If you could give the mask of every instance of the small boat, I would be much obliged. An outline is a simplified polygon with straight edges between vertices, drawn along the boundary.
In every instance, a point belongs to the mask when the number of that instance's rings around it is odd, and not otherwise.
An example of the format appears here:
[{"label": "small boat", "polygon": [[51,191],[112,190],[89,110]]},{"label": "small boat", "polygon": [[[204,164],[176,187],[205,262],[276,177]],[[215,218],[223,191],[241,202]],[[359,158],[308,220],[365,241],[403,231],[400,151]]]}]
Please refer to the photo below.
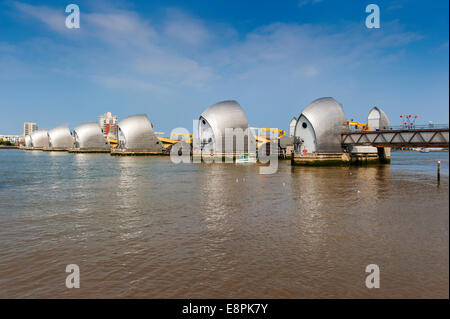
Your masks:
[{"label": "small boat", "polygon": [[424,148],[420,149],[420,152],[423,153],[429,153],[430,151],[431,150],[427,148]]},{"label": "small boat", "polygon": [[236,164],[249,163],[256,163],[256,157],[251,156],[250,157],[248,153],[244,154],[241,157],[237,158],[236,159]]}]

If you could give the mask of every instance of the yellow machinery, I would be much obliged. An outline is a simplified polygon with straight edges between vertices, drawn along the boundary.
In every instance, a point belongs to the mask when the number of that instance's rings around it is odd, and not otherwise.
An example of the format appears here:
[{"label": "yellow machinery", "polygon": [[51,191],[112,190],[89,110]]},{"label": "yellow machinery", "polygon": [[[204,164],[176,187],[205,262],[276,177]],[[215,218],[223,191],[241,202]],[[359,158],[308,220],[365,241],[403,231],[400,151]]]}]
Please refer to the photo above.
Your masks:
[{"label": "yellow machinery", "polygon": [[261,133],[268,132],[272,133],[273,134],[278,134],[279,139],[280,138],[284,136],[285,136],[286,132],[283,130],[271,128],[261,128]]},{"label": "yellow machinery", "polygon": [[116,148],[118,145],[118,140],[116,139],[111,138],[107,138],[107,140],[111,146],[112,148]]},{"label": "yellow machinery", "polygon": [[193,135],[194,134],[182,133],[172,133],[171,135],[171,139],[175,140],[175,137],[181,136],[182,137],[188,137],[188,140],[187,138],[186,142],[191,144],[192,143]]},{"label": "yellow machinery", "polygon": [[249,127],[249,129],[256,130],[260,132],[260,135],[256,134],[253,135],[257,143],[257,148],[258,148],[264,144],[269,142],[273,139],[276,137],[274,137],[268,136],[264,134],[261,133],[264,133],[269,132],[273,134],[275,134],[278,136],[275,138],[280,138],[284,136],[285,136],[286,132],[283,130],[272,128],[267,128]]},{"label": "yellow machinery", "polygon": [[264,137],[265,136],[254,135],[254,137],[256,141],[257,145],[256,144],[257,148],[258,148],[264,144],[270,142],[270,138]]},{"label": "yellow machinery", "polygon": [[163,143],[162,145],[164,148],[168,148],[174,144],[175,144],[180,141],[179,140],[175,140],[164,137],[157,137],[157,139],[161,141]]},{"label": "yellow machinery", "polygon": [[[163,143],[163,147],[166,148],[168,148],[177,143],[181,141],[183,139],[177,139],[176,137],[180,136],[185,137],[189,137],[189,138],[186,142],[190,144],[192,143],[193,136],[192,134],[182,133],[172,133],[171,136],[171,138],[163,137],[157,137],[157,139],[161,141]],[[161,134],[165,134],[162,132],[156,132],[154,133],[159,135]]]},{"label": "yellow machinery", "polygon": [[[161,141],[164,148],[168,148],[172,145],[180,141],[179,139],[172,139],[164,137],[157,137],[157,139]],[[112,148],[116,148],[118,145],[118,140],[116,139],[111,138],[107,138],[107,142],[108,141]],[[156,135],[160,135],[164,134],[164,132],[155,132]],[[188,142],[191,143],[192,138],[191,136],[191,140]],[[177,135],[181,135],[181,132],[180,134]]]},{"label": "yellow machinery", "polygon": [[361,123],[354,121],[347,121],[347,125],[350,126],[354,126],[355,128],[355,129],[363,131],[369,131],[370,129],[369,125],[365,124],[366,123]]}]

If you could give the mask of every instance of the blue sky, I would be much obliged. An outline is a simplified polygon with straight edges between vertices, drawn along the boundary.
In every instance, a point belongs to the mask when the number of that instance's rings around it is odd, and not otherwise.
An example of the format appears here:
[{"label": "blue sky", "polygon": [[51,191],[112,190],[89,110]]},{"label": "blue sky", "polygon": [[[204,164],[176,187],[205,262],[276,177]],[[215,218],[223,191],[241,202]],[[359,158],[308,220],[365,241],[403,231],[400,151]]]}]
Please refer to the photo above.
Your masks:
[{"label": "blue sky", "polygon": [[[192,122],[208,106],[222,100],[236,99],[245,110],[249,122],[252,126],[287,128],[290,120],[312,101],[319,97],[332,96],[343,105],[347,117],[364,122],[371,107],[378,106],[385,110],[393,124],[399,124],[401,113],[418,114],[420,123],[449,123],[449,1],[426,2],[401,0],[385,1],[328,0],[240,1],[229,0],[149,1],[7,1],[0,1],[0,134],[22,134],[24,120],[37,122],[40,128],[50,128],[65,124],[72,128],[84,122],[96,120],[100,114],[110,111],[122,118],[137,113],[146,113],[159,131],[169,132],[176,127],[192,128]],[[65,28],[65,7],[70,3],[78,4],[81,11],[81,29]],[[367,29],[364,24],[367,14],[364,7],[371,3],[377,4],[381,11],[381,29]]]}]

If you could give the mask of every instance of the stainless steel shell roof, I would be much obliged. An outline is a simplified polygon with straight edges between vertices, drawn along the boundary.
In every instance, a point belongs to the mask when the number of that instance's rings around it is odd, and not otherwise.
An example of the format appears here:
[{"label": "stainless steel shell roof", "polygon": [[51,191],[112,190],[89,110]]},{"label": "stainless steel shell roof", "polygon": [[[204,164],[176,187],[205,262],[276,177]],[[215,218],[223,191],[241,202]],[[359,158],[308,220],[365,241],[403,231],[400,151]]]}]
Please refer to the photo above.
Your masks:
[{"label": "stainless steel shell roof", "polygon": [[89,122],[80,125],[74,129],[74,133],[76,141],[74,147],[83,149],[88,148],[92,148],[107,149],[110,147],[105,139],[99,123],[95,122]]},{"label": "stainless steel shell roof", "polygon": [[26,135],[25,138],[25,146],[27,147],[31,147],[32,145],[31,137],[30,135]]},{"label": "stainless steel shell roof", "polygon": [[30,135],[32,147],[43,148],[43,147],[47,147],[49,146],[48,131],[43,129],[44,130],[39,130],[35,132]]},{"label": "stainless steel shell roof", "polygon": [[379,129],[381,130],[386,129],[390,129],[390,122],[387,116],[383,110],[377,107],[373,107],[369,113],[368,115],[368,119],[367,121],[370,127],[370,130],[374,130]]},{"label": "stainless steel shell roof", "polygon": [[244,112],[242,108],[236,101],[232,100],[233,101],[225,101],[217,103],[213,105],[208,108],[201,114],[200,118],[204,118],[210,125],[215,133],[218,132],[223,135],[225,132],[225,128],[237,128],[248,129],[248,124],[247,119]]},{"label": "stainless steel shell roof", "polygon": [[155,135],[153,130],[152,125],[147,115],[143,114],[137,114],[124,119],[118,125],[120,131],[119,135],[120,135],[119,139],[120,147],[129,150],[145,150],[157,152],[162,151],[162,145]]},{"label": "stainless steel shell roof", "polygon": [[[346,129],[346,118],[342,106],[334,99],[330,97],[324,97],[316,100],[309,104],[303,111],[299,118],[302,116],[306,117],[313,127],[316,139],[316,152],[328,153],[326,152],[342,152],[341,141],[341,133]],[[299,132],[298,124],[295,131],[295,136],[298,136]]]},{"label": "stainless steel shell roof", "polygon": [[74,140],[68,127],[66,126],[62,126],[51,129],[48,133],[49,139],[49,146],[52,148],[72,148],[74,143]]},{"label": "stainless steel shell roof", "polygon": [[[230,100],[217,103],[207,108],[200,116],[199,129],[200,130],[202,120],[204,120],[208,123],[212,130],[215,138],[221,135],[222,143],[222,148],[226,147],[225,146],[225,129],[230,128],[234,129],[239,127],[245,131],[248,127],[248,122],[244,112],[242,108],[239,103],[233,100]],[[247,144],[247,138],[245,142]]]},{"label": "stainless steel shell roof", "polygon": [[294,136],[295,130],[296,125],[298,120],[296,117],[292,117],[294,118],[290,121],[289,128],[289,136]]}]

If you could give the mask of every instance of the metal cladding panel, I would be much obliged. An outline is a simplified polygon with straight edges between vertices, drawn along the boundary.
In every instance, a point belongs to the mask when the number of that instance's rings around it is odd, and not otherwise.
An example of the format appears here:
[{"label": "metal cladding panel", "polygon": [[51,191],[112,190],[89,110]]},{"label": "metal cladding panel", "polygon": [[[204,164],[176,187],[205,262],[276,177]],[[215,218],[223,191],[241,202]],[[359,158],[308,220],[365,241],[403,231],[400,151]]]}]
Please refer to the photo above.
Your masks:
[{"label": "metal cladding panel", "polygon": [[[248,121],[242,108],[239,103],[233,100],[216,103],[207,109],[200,115],[199,132],[201,135],[201,121],[204,119],[210,126],[214,134],[214,138],[221,137],[222,149],[215,149],[216,152],[223,152],[225,149],[225,129],[230,128],[232,129],[241,128],[245,133],[248,128]],[[244,145],[245,150],[247,150],[248,136],[245,136]]]},{"label": "metal cladding panel", "polygon": [[[313,127],[316,139],[316,148],[315,152],[322,153],[331,153],[342,152],[341,139],[341,134],[346,128],[346,118],[341,105],[334,99],[330,97],[326,97],[324,98],[320,98],[314,101],[305,108],[299,118],[299,119],[303,116],[308,119],[312,126]],[[300,129],[298,120],[295,132],[295,136],[299,136]]]},{"label": "metal cladding panel", "polygon": [[378,130],[376,129],[383,130],[390,129],[390,122],[387,116],[383,110],[377,107],[375,107],[369,112],[367,122],[369,125],[371,131]]},{"label": "metal cladding panel", "polygon": [[25,138],[25,146],[28,147],[32,147],[31,135],[30,137],[30,135],[26,135]]},{"label": "metal cladding panel", "polygon": [[40,130],[35,132],[30,135],[31,139],[32,147],[42,148],[50,146],[49,145],[48,131],[46,130]]},{"label": "metal cladding panel", "polygon": [[74,143],[74,141],[70,131],[68,127],[66,126],[61,126],[53,129],[48,132],[49,138],[49,146],[52,148],[72,148]]},{"label": "metal cladding panel", "polygon": [[291,121],[289,125],[289,135],[290,137],[294,136],[295,132],[295,128],[297,123],[297,118],[294,117]]},{"label": "metal cladding panel", "polygon": [[90,148],[107,149],[110,147],[105,139],[102,131],[100,125],[96,122],[89,122],[80,125],[74,129],[76,141],[76,148],[86,149]]},{"label": "metal cladding panel", "polygon": [[119,136],[120,144],[120,148],[131,150],[146,150],[151,151],[158,152],[162,151],[162,144],[156,136],[153,130],[152,125],[147,115],[143,114],[137,114],[129,117],[121,121],[118,125],[120,131]]}]

